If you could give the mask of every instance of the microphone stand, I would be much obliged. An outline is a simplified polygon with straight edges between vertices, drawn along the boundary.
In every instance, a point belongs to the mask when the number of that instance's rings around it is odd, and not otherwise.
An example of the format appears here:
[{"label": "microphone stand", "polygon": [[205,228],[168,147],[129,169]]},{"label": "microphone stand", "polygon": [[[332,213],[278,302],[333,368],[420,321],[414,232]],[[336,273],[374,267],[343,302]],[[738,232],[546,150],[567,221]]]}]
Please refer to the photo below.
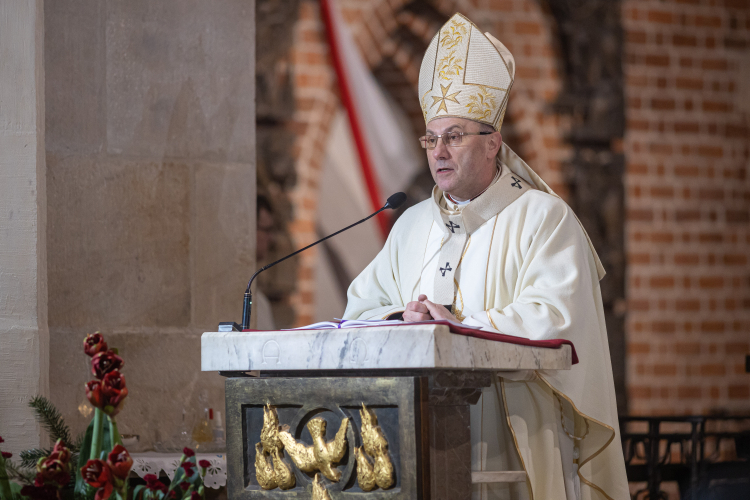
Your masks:
[{"label": "microphone stand", "polygon": [[385,205],[380,209],[367,217],[344,228],[313,243],[259,269],[253,274],[248,283],[244,296],[242,321],[241,330],[245,330],[249,328],[252,305],[252,301],[251,286],[253,281],[260,273],[277,264],[336,235],[368,220],[383,211],[390,208],[397,209],[405,200],[407,195],[399,192],[389,197]]}]

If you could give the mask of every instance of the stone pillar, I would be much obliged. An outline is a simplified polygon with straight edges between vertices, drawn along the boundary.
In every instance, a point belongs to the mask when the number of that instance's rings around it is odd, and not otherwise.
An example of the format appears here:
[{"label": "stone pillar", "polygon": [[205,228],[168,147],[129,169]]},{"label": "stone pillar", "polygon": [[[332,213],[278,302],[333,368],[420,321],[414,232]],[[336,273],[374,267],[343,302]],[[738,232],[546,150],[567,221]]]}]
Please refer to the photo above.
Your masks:
[{"label": "stone pillar", "polygon": [[21,450],[46,444],[43,434],[26,402],[34,395],[48,395],[49,383],[47,308],[46,217],[44,101],[43,31],[44,15],[42,0],[0,2],[0,181],[0,434],[5,440],[2,450],[17,453]]},{"label": "stone pillar", "polygon": [[86,333],[101,330],[110,346],[119,348],[130,393],[125,410],[118,417],[121,432],[140,435],[138,450],[169,442],[179,431],[183,409],[202,416],[203,407],[223,408],[223,381],[216,375],[200,373],[200,333],[215,330],[220,321],[241,321],[243,291],[255,265],[255,8],[252,0],[164,0],[48,0],[45,5],[45,48],[49,214],[50,343],[54,354],[51,363],[53,400],[77,433],[91,418],[82,385],[91,377],[80,345]]},{"label": "stone pillar", "polygon": [[428,376],[429,404],[430,462],[430,498],[434,500],[470,500],[472,491],[471,462],[471,427],[470,406],[477,403],[483,388],[491,385],[492,373],[480,371],[474,372],[442,370]]}]

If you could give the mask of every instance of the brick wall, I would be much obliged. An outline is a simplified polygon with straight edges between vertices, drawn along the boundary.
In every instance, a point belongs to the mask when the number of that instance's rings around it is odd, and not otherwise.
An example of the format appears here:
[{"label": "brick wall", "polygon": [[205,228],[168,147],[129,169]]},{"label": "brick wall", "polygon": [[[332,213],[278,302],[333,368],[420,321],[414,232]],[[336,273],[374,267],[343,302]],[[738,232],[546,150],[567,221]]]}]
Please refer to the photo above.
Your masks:
[{"label": "brick wall", "polygon": [[[750,92],[749,8],[747,0],[623,0],[622,14],[625,36],[625,82],[627,127],[623,146],[626,157],[628,280],[627,336],[629,406],[632,414],[676,414],[750,410],[750,376],[744,373],[744,357],[750,350],[750,187],[747,175]],[[407,4],[401,0],[341,0],[342,11],[370,67],[413,119],[416,136],[421,125],[408,96],[416,93],[416,77],[422,54],[420,49],[448,17],[458,10],[501,39],[516,56],[517,70],[503,133],[510,144],[565,198],[567,191],[561,165],[572,157],[564,139],[572,119],[556,114],[552,105],[562,88],[556,27],[542,0],[415,1]],[[339,105],[334,74],[330,63],[317,1],[301,2],[292,58],[295,75],[297,184],[293,195],[294,219],[291,229],[298,247],[313,241],[318,178],[330,119]],[[301,257],[294,303],[298,324],[309,323],[313,315],[315,251]]]},{"label": "brick wall", "polygon": [[635,414],[689,414],[713,412],[747,412],[750,408],[750,375],[744,374],[744,357],[750,350],[750,268],[748,264],[750,192],[748,177],[748,112],[750,108],[750,51],[748,47],[750,12],[747,1],[672,0],[625,0],[623,6],[627,111],[626,158],[628,277],[628,377],[630,413]]}]

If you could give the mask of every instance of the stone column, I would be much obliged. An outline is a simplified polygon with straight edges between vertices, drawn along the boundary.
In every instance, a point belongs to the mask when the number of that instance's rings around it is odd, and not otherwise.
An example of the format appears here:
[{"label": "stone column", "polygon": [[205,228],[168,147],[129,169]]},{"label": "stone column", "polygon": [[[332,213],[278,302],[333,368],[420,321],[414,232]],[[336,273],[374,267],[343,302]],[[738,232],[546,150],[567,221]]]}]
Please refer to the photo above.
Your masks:
[{"label": "stone column", "polygon": [[477,403],[483,388],[491,385],[492,373],[480,371],[475,372],[442,370],[428,376],[429,403],[430,459],[430,498],[434,500],[471,500],[472,485],[471,468],[471,429],[470,406]]},{"label": "stone column", "polygon": [[121,432],[141,436],[135,451],[159,444],[173,448],[182,423],[182,410],[203,417],[203,407],[223,408],[223,379],[200,371],[200,333],[216,330],[220,321],[241,321],[243,291],[255,265],[255,12],[253,0],[163,0],[48,0],[45,4],[46,131],[49,196],[49,317],[53,400],[76,433],[86,425],[91,414],[82,386],[91,376],[80,344],[86,334],[100,329],[110,346],[119,348],[129,392],[126,409],[117,417]]},{"label": "stone column", "polygon": [[46,444],[41,430],[27,404],[31,396],[48,394],[49,378],[49,338],[47,324],[46,206],[44,105],[43,26],[43,1],[0,1],[0,137],[0,434],[6,441],[2,446],[3,450],[17,453],[21,450]]}]

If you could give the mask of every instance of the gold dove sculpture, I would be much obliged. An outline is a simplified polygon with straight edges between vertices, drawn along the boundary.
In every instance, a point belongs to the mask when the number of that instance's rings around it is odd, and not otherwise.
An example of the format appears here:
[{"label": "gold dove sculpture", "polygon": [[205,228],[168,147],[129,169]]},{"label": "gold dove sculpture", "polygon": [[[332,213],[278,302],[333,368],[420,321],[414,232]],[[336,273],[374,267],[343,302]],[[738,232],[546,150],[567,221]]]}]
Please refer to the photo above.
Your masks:
[{"label": "gold dove sculpture", "polygon": [[[376,415],[363,404],[360,413],[362,421],[361,431],[363,447],[354,449],[357,463],[357,477],[361,490],[368,491],[374,489],[375,485],[383,489],[387,489],[393,486],[395,482],[394,475],[394,468],[388,453],[388,444],[381,429],[378,425]],[[374,465],[369,462],[370,457],[374,461]]]},{"label": "gold dove sculpture", "polygon": [[316,474],[312,484],[312,493],[311,500],[332,500],[326,489],[320,477],[320,474]]},{"label": "gold dove sculpture", "polygon": [[279,431],[278,417],[275,409],[267,405],[264,409],[264,423],[261,432],[261,442],[256,444],[256,456],[255,460],[256,478],[261,488],[268,490],[278,487],[284,490],[293,488],[296,484],[296,480],[292,471],[282,459],[283,445],[278,437]]},{"label": "gold dove sculpture", "polygon": [[321,416],[312,419],[307,423],[307,427],[312,437],[313,443],[310,447],[296,440],[288,431],[282,431],[278,433],[279,438],[283,444],[285,449],[293,461],[301,471],[306,472],[320,471],[325,477],[334,482],[338,482],[342,474],[335,466],[343,457],[346,451],[346,433],[348,426],[349,418],[344,418],[333,440],[326,443],[325,438],[327,422]]}]

